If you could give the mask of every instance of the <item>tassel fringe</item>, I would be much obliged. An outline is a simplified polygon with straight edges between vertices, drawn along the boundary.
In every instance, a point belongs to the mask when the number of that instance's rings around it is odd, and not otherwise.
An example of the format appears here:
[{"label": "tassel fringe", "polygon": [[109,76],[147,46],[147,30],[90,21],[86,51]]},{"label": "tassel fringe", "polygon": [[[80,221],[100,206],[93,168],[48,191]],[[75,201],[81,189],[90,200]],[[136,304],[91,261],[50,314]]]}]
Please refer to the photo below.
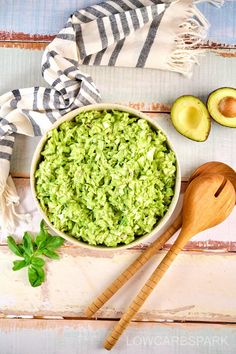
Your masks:
[{"label": "tassel fringe", "polygon": [[207,31],[209,27],[209,23],[200,11],[194,6],[191,9],[186,11],[187,20],[179,26],[179,32],[175,38],[176,48],[172,53],[168,60],[168,67],[173,71],[177,71],[190,78],[191,69],[193,64],[199,64],[198,59],[199,55],[203,54],[203,50],[193,48],[198,45],[205,39],[207,35]]},{"label": "tassel fringe", "polygon": [[11,177],[10,175],[7,179],[6,187],[3,183],[0,182],[0,230],[1,228],[3,232],[4,231],[6,230],[13,233],[19,221],[27,222],[28,223],[29,222],[31,218],[29,214],[20,214],[16,212],[16,207],[19,205],[20,199],[18,195],[13,181]]}]

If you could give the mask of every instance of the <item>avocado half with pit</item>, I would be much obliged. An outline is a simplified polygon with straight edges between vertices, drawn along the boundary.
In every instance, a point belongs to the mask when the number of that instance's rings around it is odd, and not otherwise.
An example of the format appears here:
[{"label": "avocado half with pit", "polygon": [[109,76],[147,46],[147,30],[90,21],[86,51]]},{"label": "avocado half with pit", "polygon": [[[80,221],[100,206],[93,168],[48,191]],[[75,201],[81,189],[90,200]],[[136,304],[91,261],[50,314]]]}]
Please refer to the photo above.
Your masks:
[{"label": "avocado half with pit", "polygon": [[223,87],[216,90],[211,93],[208,98],[207,103],[208,110],[212,118],[217,122],[222,125],[229,127],[236,128],[236,89],[234,88]]},{"label": "avocado half with pit", "polygon": [[177,131],[189,139],[201,142],[206,140],[209,134],[211,126],[211,122],[209,113],[206,107],[202,101],[198,98],[194,96],[187,95],[179,97],[172,106],[171,111],[171,119],[173,124]]}]

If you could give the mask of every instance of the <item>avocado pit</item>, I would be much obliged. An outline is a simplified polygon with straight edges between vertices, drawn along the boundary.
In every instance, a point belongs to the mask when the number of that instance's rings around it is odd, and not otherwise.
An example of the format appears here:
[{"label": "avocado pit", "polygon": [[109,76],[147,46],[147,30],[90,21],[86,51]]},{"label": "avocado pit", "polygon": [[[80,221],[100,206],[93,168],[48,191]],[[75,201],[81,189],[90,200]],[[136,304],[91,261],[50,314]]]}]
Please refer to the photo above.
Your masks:
[{"label": "avocado pit", "polygon": [[226,97],[224,97],[224,98],[220,100],[218,108],[221,114],[226,117],[229,118],[234,118],[236,115],[236,100],[234,97],[230,96]]},{"label": "avocado pit", "polygon": [[207,107],[210,114],[213,119],[218,123],[222,125],[227,127],[236,128],[236,89],[231,87],[221,87],[212,92],[209,96],[207,102]]}]

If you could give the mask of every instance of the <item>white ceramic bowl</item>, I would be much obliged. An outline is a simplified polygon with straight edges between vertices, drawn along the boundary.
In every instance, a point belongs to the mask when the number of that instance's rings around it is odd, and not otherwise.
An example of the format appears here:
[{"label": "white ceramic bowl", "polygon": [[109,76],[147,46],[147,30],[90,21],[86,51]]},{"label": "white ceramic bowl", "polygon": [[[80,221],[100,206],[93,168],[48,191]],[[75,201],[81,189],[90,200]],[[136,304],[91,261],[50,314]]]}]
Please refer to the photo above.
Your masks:
[{"label": "white ceramic bowl", "polygon": [[36,149],[32,160],[30,176],[31,186],[33,197],[37,207],[42,216],[45,221],[56,234],[61,236],[71,242],[85,248],[94,249],[110,250],[119,249],[124,249],[132,246],[132,247],[146,240],[158,232],[167,222],[170,218],[174,210],[177,203],[180,192],[181,179],[180,168],[175,150],[168,136],[158,124],[147,115],[134,109],[129,108],[129,107],[116,104],[109,104],[104,103],[100,104],[92,105],[87,106],[74,110],[70,112],[54,123],[48,131],[57,127],[64,122],[72,120],[75,116],[82,112],[94,110],[110,110],[114,109],[131,113],[131,114],[144,119],[148,121],[153,127],[158,129],[162,131],[166,135],[168,144],[171,149],[175,152],[177,163],[177,171],[175,187],[175,192],[168,210],[164,216],[150,233],[144,235],[138,238],[134,241],[127,245],[123,245],[115,247],[97,246],[93,246],[81,241],[58,230],[54,227],[41,207],[36,195],[35,186],[35,179],[34,175],[39,163],[41,156],[41,152],[47,140],[47,131],[43,136],[40,141]]}]

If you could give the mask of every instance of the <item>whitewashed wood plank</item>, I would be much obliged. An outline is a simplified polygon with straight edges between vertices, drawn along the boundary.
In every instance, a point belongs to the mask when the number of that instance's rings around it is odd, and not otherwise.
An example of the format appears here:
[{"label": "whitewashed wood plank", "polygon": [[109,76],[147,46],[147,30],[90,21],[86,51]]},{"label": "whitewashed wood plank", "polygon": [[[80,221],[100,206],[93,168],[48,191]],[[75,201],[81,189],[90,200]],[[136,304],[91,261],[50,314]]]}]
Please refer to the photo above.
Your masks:
[{"label": "whitewashed wood plank", "polygon": [[[189,140],[178,133],[174,128],[171,122],[169,114],[162,114],[154,113],[156,114],[151,114],[152,118],[158,122],[160,126],[164,129],[172,141],[178,155],[182,173],[183,180],[189,179],[188,178],[194,169],[195,169],[200,165],[208,161],[221,161],[230,165],[236,170],[236,157],[235,153],[236,149],[236,129],[227,128],[217,124],[212,121],[212,130],[207,141],[200,143]],[[30,166],[33,153],[40,138],[27,138],[24,136],[17,136],[16,144],[15,144],[11,167],[11,171],[14,176],[26,177],[29,176]]]},{"label": "whitewashed wood plank", "polygon": [[[144,110],[166,111],[177,97],[184,94],[193,94],[205,100],[210,92],[220,86],[236,86],[236,66],[234,57],[225,57],[212,53],[207,53],[207,55],[200,58],[200,66],[195,67],[192,79],[188,79],[176,73],[157,70],[136,68],[96,67],[82,66],[82,70],[92,75],[93,78],[102,95],[103,101],[123,103],[127,104],[131,103]],[[43,52],[12,48],[0,48],[0,66],[1,70],[0,91],[0,95],[15,88],[41,85],[45,85],[44,81],[41,77],[41,70],[40,65]],[[236,53],[233,49],[230,53]]]},{"label": "whitewashed wood plank", "polygon": [[[105,337],[114,325],[115,321],[93,321],[71,320],[5,320],[0,320],[0,335],[1,349],[2,353],[17,354],[32,354],[32,346],[34,349],[34,354],[91,354],[101,354],[105,352],[102,346]],[[132,323],[123,335],[120,340],[112,351],[115,354],[121,353],[128,354],[151,354],[155,353],[168,354],[197,354],[201,353],[216,354],[235,354],[236,348],[235,333],[236,329],[235,325],[184,324],[176,323],[169,324],[145,323]]]},{"label": "whitewashed wood plank", "polygon": [[40,137],[28,137],[18,134],[20,135],[16,135],[16,139],[15,141],[13,153],[11,161],[11,174],[16,177],[24,177],[28,178],[30,174],[30,168],[32,159],[35,149],[37,145],[40,140]]},{"label": "whitewashed wood plank", "polygon": [[[0,282],[1,286],[0,307],[0,314],[11,315],[21,315],[82,317],[86,306],[135,258],[137,257],[140,251],[134,250],[116,251],[109,253],[98,251],[87,252],[80,248],[62,248],[60,261],[47,261],[47,280],[40,288],[32,288],[28,283],[26,270],[15,272],[11,271],[11,263],[16,257],[10,253],[6,246],[0,246]],[[137,316],[136,320],[147,320],[152,321],[167,320],[225,322],[236,322],[235,300],[236,296],[236,285],[232,278],[236,271],[236,255],[232,253],[224,254],[206,254],[190,252],[182,252],[151,295]],[[138,274],[97,313],[98,318],[115,318],[119,317],[164,255],[166,252],[159,252]]]}]

